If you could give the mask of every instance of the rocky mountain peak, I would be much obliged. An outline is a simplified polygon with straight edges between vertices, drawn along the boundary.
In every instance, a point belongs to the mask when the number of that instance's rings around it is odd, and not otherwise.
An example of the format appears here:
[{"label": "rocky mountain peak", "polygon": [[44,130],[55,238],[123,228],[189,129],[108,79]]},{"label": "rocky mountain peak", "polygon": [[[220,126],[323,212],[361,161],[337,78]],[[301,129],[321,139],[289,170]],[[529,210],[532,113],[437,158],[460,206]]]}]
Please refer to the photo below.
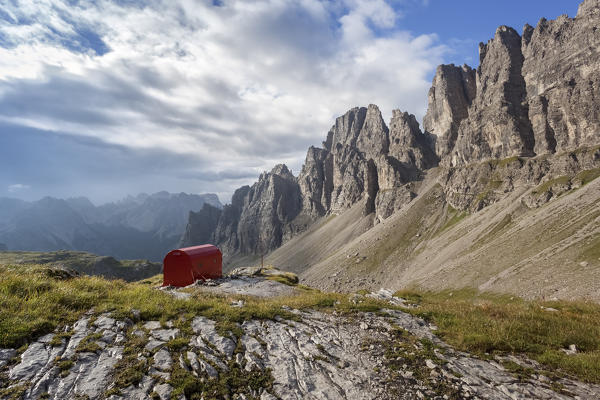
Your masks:
[{"label": "rocky mountain peak", "polygon": [[354,107],[348,111],[342,116],[337,118],[334,125],[330,130],[324,143],[326,149],[331,151],[339,147],[346,146],[354,147],[357,139],[363,126],[367,111],[366,107]]},{"label": "rocky mountain peak", "polygon": [[438,155],[447,157],[446,162],[451,165],[460,165],[487,158],[503,158],[516,155],[528,156],[533,155],[534,142],[531,124],[528,118],[528,108],[524,101],[526,96],[525,83],[522,72],[524,58],[521,49],[521,37],[513,28],[502,26],[497,29],[494,37],[485,44],[480,44],[480,65],[476,71],[475,94],[467,110],[468,117],[460,120],[464,113],[464,106],[458,107],[459,113],[438,116],[438,120],[460,121],[455,146],[450,152],[451,140],[441,141],[438,150]]},{"label": "rocky mountain peak", "polygon": [[278,164],[271,170],[270,174],[275,175],[277,175],[287,179],[294,179],[293,175],[285,164]]},{"label": "rocky mountain peak", "polygon": [[360,151],[364,153],[367,158],[372,158],[387,153],[389,145],[388,132],[388,128],[385,123],[379,108],[375,105],[372,104],[368,106],[363,125],[359,131],[359,135],[356,141],[356,148]]}]

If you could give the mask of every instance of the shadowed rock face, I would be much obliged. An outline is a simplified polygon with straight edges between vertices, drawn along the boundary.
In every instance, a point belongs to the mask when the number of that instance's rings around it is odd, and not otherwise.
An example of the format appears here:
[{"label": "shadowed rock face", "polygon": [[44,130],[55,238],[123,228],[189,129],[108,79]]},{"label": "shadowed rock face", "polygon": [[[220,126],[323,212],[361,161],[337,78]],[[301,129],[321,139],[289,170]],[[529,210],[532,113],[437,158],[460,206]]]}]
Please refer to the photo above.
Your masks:
[{"label": "shadowed rock face", "polygon": [[212,237],[212,242],[220,245],[222,252],[230,252],[239,247],[238,227],[238,223],[245,204],[245,198],[250,190],[250,186],[245,185],[236,190],[233,195],[231,204],[224,206],[222,213]]},{"label": "shadowed rock face", "polygon": [[189,221],[184,234],[181,240],[180,247],[185,247],[210,243],[212,239],[212,236],[216,229],[222,213],[222,210],[205,203],[202,209],[198,212],[191,211],[189,217]]},{"label": "shadowed rock face", "polygon": [[[242,187],[234,193],[231,204],[224,207],[213,234],[210,238],[212,242],[218,244],[225,254],[233,254],[237,252],[244,254],[258,254],[272,250],[280,245],[286,232],[286,227],[298,214],[302,207],[302,199],[300,193],[300,187],[295,178],[285,165],[276,165],[270,173],[262,173],[255,185]],[[190,221],[188,232],[203,221]]]},{"label": "shadowed rock face", "polygon": [[300,188],[295,178],[285,165],[281,164],[274,167],[270,173],[264,173],[260,176],[259,181],[251,187],[246,197],[238,225],[239,249],[243,254],[259,254],[281,246],[285,229],[284,225],[288,224],[297,216],[301,209],[301,201]]},{"label": "shadowed rock face", "polygon": [[313,217],[318,217],[324,215],[331,205],[331,197],[333,189],[333,155],[327,150],[311,146],[308,150],[303,169],[298,177],[298,184],[303,195],[302,200],[303,202],[302,207],[303,211]]}]

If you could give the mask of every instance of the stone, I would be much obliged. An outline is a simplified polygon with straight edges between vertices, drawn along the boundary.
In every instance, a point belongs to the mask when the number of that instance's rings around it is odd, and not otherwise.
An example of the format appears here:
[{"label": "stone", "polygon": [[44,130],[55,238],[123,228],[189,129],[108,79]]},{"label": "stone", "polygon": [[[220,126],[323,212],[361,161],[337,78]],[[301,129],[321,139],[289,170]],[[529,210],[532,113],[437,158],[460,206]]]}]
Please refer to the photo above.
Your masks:
[{"label": "stone", "polygon": [[541,19],[535,28],[526,25],[523,32],[522,49],[524,60],[522,70],[527,89],[526,93],[535,141],[535,152],[539,154],[560,152],[585,145],[596,144],[598,140],[597,135],[600,130],[600,110],[596,95],[600,89],[600,32],[596,29],[600,18],[597,12],[599,4],[594,0],[581,3],[576,18],[568,18],[565,14],[552,21]]},{"label": "stone", "polygon": [[0,349],[0,369],[4,367],[12,358],[16,356],[17,352],[13,349]]},{"label": "stone", "polygon": [[567,349],[561,349],[561,351],[568,355],[573,355],[578,353],[577,348],[575,344],[571,344]]},{"label": "stone", "polygon": [[78,373],[80,376],[77,380],[77,392],[90,398],[98,398],[104,391],[110,381],[109,376],[112,371],[114,366],[122,354],[123,348],[119,347],[107,349],[101,353],[96,362],[90,363],[88,369],[79,369]]},{"label": "stone", "polygon": [[160,384],[155,386],[153,391],[159,396],[160,400],[171,400],[171,393],[173,392],[173,388],[168,384]]},{"label": "stone", "polygon": [[513,28],[502,26],[497,29],[494,37],[486,44],[480,43],[480,64],[476,74],[476,94],[468,110],[468,115],[460,124],[455,145],[447,161],[452,166],[463,165],[476,161],[493,158],[501,159],[513,156],[530,156],[534,154],[534,137],[526,103],[526,85],[522,74],[523,56],[521,49],[521,37]]},{"label": "stone", "polygon": [[232,339],[224,337],[218,334],[215,328],[215,322],[203,317],[197,316],[192,321],[191,326],[194,332],[199,335],[205,340],[215,346],[218,351],[223,354],[229,359],[231,358],[235,349],[236,345]]},{"label": "stone", "polygon": [[217,378],[219,375],[218,371],[211,365],[207,362],[204,360],[199,358],[198,361],[200,365],[200,370],[205,373],[211,378]]},{"label": "stone", "polygon": [[[430,359],[424,360],[432,383],[460,390],[460,398],[504,399],[517,398],[598,398],[599,386],[563,378],[559,381],[569,395],[558,394],[549,387],[550,379],[540,374],[529,380],[519,380],[502,366],[502,361],[511,361],[527,368],[537,369],[537,364],[523,357],[510,356],[496,356],[494,360],[484,360],[453,349],[432,333],[429,324],[416,316],[396,310],[384,309],[383,314],[364,312],[352,316],[309,310],[304,311],[292,310],[298,314],[299,320],[247,320],[239,327],[243,333],[235,360],[240,366],[245,362],[245,371],[263,371],[268,369],[273,380],[270,389],[252,389],[248,397],[265,399],[282,398],[338,398],[373,400],[383,398],[397,398],[389,392],[400,389],[404,398],[416,398],[420,390],[424,391],[423,398],[434,398],[435,394],[415,379],[414,366],[403,364],[395,381],[383,379],[389,373],[384,352],[391,338],[390,333],[397,328],[404,329],[403,338],[413,335],[411,343],[426,339],[434,343],[436,356],[442,360],[438,365]],[[61,376],[60,369],[52,364],[67,346],[49,349],[47,345],[52,336],[46,336],[29,345],[30,354],[22,354],[22,362],[50,351],[50,362],[45,364],[29,379],[24,399],[48,398],[53,400],[75,398],[101,399],[111,386],[115,364],[123,355],[123,347],[108,346],[100,353],[78,353],[66,376]],[[212,345],[220,339],[213,333],[214,322],[198,316],[192,327],[202,336],[192,340],[195,351],[188,351],[179,357],[179,362],[203,381],[217,378],[227,367],[218,357],[225,358],[224,354],[202,344],[205,337]],[[171,374],[160,370],[173,360],[166,349],[161,349],[154,354],[153,365],[142,378],[139,384],[120,389],[120,394],[108,397],[113,400],[122,399],[172,398],[174,389],[167,383]],[[8,369],[9,386],[23,381],[13,379],[21,367],[17,364]],[[382,297],[393,297],[391,291],[383,289],[378,292]],[[8,358],[14,351],[0,351],[0,357]],[[575,344],[564,350],[573,353],[577,351]],[[402,365],[402,356],[395,360]],[[357,316],[361,323],[356,323]]]},{"label": "stone", "polygon": [[166,342],[176,338],[180,335],[180,330],[176,328],[172,329],[158,329],[151,332],[152,337],[153,337],[157,340]]},{"label": "stone", "polygon": [[433,138],[429,134],[420,132],[419,124],[414,115],[398,110],[393,110],[390,123],[389,138],[390,143],[387,155],[396,159],[405,169],[404,181],[415,180],[419,179],[419,171],[435,167],[438,163],[438,158],[434,151]]},{"label": "stone", "polygon": [[164,341],[158,340],[151,338],[145,346],[145,349],[149,351],[153,351],[155,349],[160,347],[164,345],[165,343]]},{"label": "stone", "polygon": [[155,368],[161,371],[169,371],[172,367],[172,359],[170,354],[165,348],[161,348],[153,357],[154,362],[153,364]]},{"label": "stone", "polygon": [[112,328],[115,324],[116,320],[107,316],[108,315],[102,315],[96,319],[93,324],[95,326],[99,329],[102,330],[108,330]]},{"label": "stone", "polygon": [[15,367],[10,370],[9,377],[12,380],[29,380],[35,376],[49,361],[50,353],[45,344],[40,342],[33,342],[25,351],[21,356],[21,361]]},{"label": "stone", "polygon": [[139,386],[129,386],[125,388],[120,390],[122,397],[122,399],[140,400],[144,400],[148,399],[148,395],[154,383],[154,379],[150,376],[144,376]]},{"label": "stone", "polygon": [[151,331],[159,329],[161,329],[162,325],[161,325],[160,321],[147,321],[143,326],[144,329]]}]

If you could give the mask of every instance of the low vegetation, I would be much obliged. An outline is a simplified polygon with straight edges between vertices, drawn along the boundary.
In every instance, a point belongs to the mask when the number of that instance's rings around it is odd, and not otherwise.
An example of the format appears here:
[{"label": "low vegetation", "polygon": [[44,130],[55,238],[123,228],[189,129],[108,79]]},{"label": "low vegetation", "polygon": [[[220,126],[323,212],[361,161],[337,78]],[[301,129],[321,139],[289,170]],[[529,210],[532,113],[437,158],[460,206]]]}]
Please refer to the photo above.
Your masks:
[{"label": "low vegetation", "polygon": [[[347,295],[324,293],[314,290],[299,290],[296,296],[263,299],[240,296],[227,296],[195,291],[190,299],[177,299],[166,293],[157,290],[149,283],[129,283],[119,280],[109,280],[91,276],[68,277],[58,274],[55,268],[37,265],[9,265],[0,267],[0,348],[17,348],[44,334],[54,331],[58,327],[73,324],[85,312],[93,309],[96,314],[110,311],[117,317],[132,317],[135,309],[141,320],[170,320],[182,315],[203,315],[216,321],[221,326],[231,326],[235,323],[254,318],[261,319],[273,319],[278,316],[290,319],[299,318],[288,309],[332,309],[342,312],[377,310],[387,304],[369,298],[357,304],[350,301]],[[94,337],[82,344],[81,351],[94,351]],[[244,307],[234,307],[231,302],[244,299]]]},{"label": "low vegetation", "polygon": [[489,165],[495,167],[500,168],[504,168],[515,162],[519,162],[519,164],[522,164],[524,160],[523,158],[516,156],[506,158],[502,159],[495,159],[488,161]]},{"label": "low vegetation", "polygon": [[600,168],[596,168],[594,169],[581,171],[575,176],[573,180],[580,183],[582,186],[587,184],[589,183],[600,176]]},{"label": "low vegetation", "polygon": [[541,195],[558,187],[577,188],[585,185],[600,177],[600,168],[594,168],[596,169],[585,170],[572,177],[570,176],[559,176],[542,183],[532,190],[533,195]]},{"label": "low vegetation", "polygon": [[[459,349],[486,357],[503,354],[523,354],[537,361],[550,370],[558,370],[588,382],[600,383],[600,305],[591,303],[558,301],[550,302],[528,301],[505,295],[482,294],[472,290],[434,292],[397,291],[396,296],[404,297],[419,306],[409,311],[436,324],[439,328],[437,332],[445,341]],[[577,347],[577,354],[568,355],[563,350],[573,344]]]},{"label": "low vegetation", "polygon": [[454,209],[451,205],[448,205],[448,209],[447,212],[448,218],[446,222],[435,234],[439,234],[445,231],[458,223],[468,216],[468,212]]},{"label": "low vegetation", "polygon": [[547,192],[555,186],[565,186],[570,184],[571,178],[568,176],[560,176],[542,183],[532,190],[532,194],[542,194]]}]

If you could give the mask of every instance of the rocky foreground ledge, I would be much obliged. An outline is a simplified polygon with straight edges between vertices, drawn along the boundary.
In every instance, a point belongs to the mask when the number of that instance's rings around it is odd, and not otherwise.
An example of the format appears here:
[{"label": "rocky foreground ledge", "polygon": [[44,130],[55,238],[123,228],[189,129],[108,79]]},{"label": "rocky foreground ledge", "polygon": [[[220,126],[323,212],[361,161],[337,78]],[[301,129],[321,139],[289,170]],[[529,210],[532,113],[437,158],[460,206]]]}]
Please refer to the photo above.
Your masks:
[{"label": "rocky foreground ledge", "polygon": [[[181,315],[177,320],[145,321],[134,311],[131,318],[121,318],[110,313],[97,315],[90,311],[72,325],[37,339],[26,348],[0,350],[0,378],[4,380],[1,398],[14,399],[244,399],[478,399],[600,399],[600,386],[584,384],[570,379],[542,376],[534,372],[541,370],[535,362],[515,357],[497,357],[485,360],[455,350],[435,336],[436,327],[413,315],[396,309],[382,309],[374,312],[302,311],[283,306],[288,318],[250,319],[242,323],[223,324],[199,315]],[[368,295],[400,306],[405,303],[384,290]],[[359,304],[368,298],[355,294],[351,301]]]}]

